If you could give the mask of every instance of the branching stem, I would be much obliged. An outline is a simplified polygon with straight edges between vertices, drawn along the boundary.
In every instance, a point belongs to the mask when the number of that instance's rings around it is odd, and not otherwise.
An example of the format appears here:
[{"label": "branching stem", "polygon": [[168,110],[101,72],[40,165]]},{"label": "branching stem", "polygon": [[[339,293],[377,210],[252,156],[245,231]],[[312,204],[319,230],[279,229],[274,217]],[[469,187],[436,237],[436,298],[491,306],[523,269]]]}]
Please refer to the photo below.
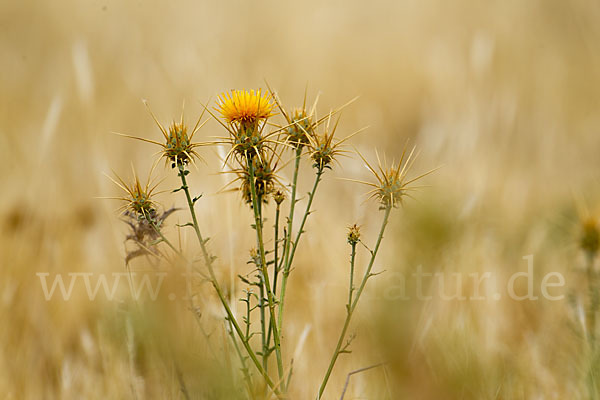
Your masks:
[{"label": "branching stem", "polygon": [[[287,283],[293,260],[297,247],[310,211],[318,185],[321,180],[322,175],[324,171],[318,168],[312,190],[309,194],[308,201],[295,241],[291,244],[291,248],[286,258],[284,265],[281,290],[279,301],[279,317],[278,322],[279,330],[282,331],[283,327],[283,315],[285,300],[285,296],[287,287]],[[291,226],[288,226],[288,231],[287,236],[291,238]]]},{"label": "branching stem", "polygon": [[[267,297],[271,321],[275,321],[275,300],[271,288],[267,267],[264,244],[263,231],[263,226],[259,210],[259,196],[257,196],[255,182],[255,173],[254,160],[249,155],[247,158],[249,173],[250,171],[250,188],[255,221],[255,225],[259,250],[260,262],[260,267],[262,271],[264,285]],[[278,369],[279,379],[283,379],[283,366],[281,354],[280,337],[276,324],[272,324],[273,330],[273,336]]]},{"label": "branching stem", "polygon": [[[275,221],[274,232],[274,257],[273,264],[274,268],[273,283],[272,287],[273,289],[273,294],[277,299],[277,288],[279,268],[278,259],[278,254],[279,240],[278,236],[279,230],[280,204],[277,204],[276,209]],[[269,322],[269,327],[267,335],[267,349],[270,345],[271,339],[271,335],[273,331],[272,324],[276,322],[271,320]]]},{"label": "branching stem", "polygon": [[213,259],[208,250],[206,245],[206,241],[201,234],[194,207],[194,202],[190,194],[189,188],[187,184],[186,175],[188,172],[182,164],[178,165],[179,174],[182,184],[182,188],[186,196],[188,206],[192,219],[193,226],[204,257],[205,263],[209,273],[210,281],[218,296],[226,312],[228,321],[230,322],[249,356],[266,383],[274,392],[277,396],[281,396],[281,392],[273,382],[264,369],[261,364],[240,327],[215,276],[213,266]]},{"label": "branching stem", "polygon": [[371,257],[363,278],[354,298],[347,308],[347,313],[342,331],[341,332],[334,352],[330,361],[328,369],[320,387],[317,399],[321,399],[335,364],[340,354],[344,351],[346,347],[342,348],[347,330],[349,326],[352,316],[368,280],[372,276],[371,271],[383,237],[389,218],[391,208],[389,205],[385,210],[385,212],[374,250],[371,253]]}]

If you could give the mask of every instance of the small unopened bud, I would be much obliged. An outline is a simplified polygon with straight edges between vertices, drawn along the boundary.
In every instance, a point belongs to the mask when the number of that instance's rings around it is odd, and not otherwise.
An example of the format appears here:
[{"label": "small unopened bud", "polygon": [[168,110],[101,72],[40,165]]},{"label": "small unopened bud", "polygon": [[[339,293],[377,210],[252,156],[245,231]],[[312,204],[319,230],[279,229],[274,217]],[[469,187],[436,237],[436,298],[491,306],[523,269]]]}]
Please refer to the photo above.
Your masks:
[{"label": "small unopened bud", "polygon": [[250,251],[250,255],[251,259],[253,262],[257,262],[258,259],[259,261],[259,256],[258,252],[256,248],[251,248]]},{"label": "small unopened bud", "polygon": [[278,190],[273,194],[273,198],[277,205],[281,204],[285,199],[285,195],[282,190]]},{"label": "small unopened bud", "polygon": [[349,244],[354,245],[355,245],[359,242],[360,238],[360,227],[356,224],[354,224],[348,228],[347,240]]}]

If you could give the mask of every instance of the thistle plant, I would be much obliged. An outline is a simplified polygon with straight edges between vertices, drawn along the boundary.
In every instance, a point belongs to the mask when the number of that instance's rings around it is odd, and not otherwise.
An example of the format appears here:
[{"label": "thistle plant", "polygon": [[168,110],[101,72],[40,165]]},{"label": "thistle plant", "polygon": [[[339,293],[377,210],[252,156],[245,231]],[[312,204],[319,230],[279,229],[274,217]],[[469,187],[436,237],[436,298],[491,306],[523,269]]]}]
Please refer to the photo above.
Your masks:
[{"label": "thistle plant", "polygon": [[[221,94],[213,106],[207,104],[204,109],[211,117],[202,122],[204,111],[192,129],[188,130],[183,115],[166,129],[151,111],[152,116],[163,136],[163,142],[124,135],[160,146],[160,155],[177,175],[181,184],[171,192],[184,194],[190,221],[182,226],[193,229],[202,256],[200,260],[189,260],[163,233],[161,229],[167,216],[175,209],[159,212],[153,197],[155,186],[142,186],[137,179],[130,187],[121,180],[115,182],[127,192],[126,215],[143,221],[154,246],[164,243],[178,257],[194,267],[209,282],[216,293],[225,315],[224,328],[232,343],[250,397],[254,397],[257,387],[265,386],[265,397],[285,398],[292,378],[292,362],[284,355],[286,295],[297,252],[302,249],[301,242],[321,182],[326,173],[338,166],[341,156],[351,156],[352,152],[344,147],[349,139],[362,130],[352,133],[341,139],[337,138],[341,112],[351,101],[319,118],[316,113],[318,99],[307,109],[306,93],[301,107],[286,109],[275,91],[235,90]],[[224,161],[235,176],[231,183],[236,185],[254,221],[250,227],[255,238],[247,260],[252,269],[248,274],[241,267],[238,276],[245,288],[239,293],[241,297],[238,304],[231,304],[214,270],[219,268],[216,257],[211,253],[196,214],[196,207],[200,204],[201,196],[195,195],[188,184],[189,166],[200,158],[199,147],[208,146],[226,146]],[[374,178],[372,182],[354,180],[372,187],[369,196],[375,198],[382,213],[381,225],[373,249],[368,248],[358,225],[350,225],[346,239],[350,247],[349,285],[345,320],[322,381],[316,390],[317,398],[321,398],[340,354],[348,352],[351,342],[347,337],[351,321],[369,279],[376,275],[373,269],[391,214],[416,187],[412,184],[432,171],[409,179],[408,174],[415,160],[414,150],[402,153],[399,161],[388,166],[380,161],[376,169],[359,154]],[[298,185],[303,159],[312,168],[313,182],[302,209],[298,210]],[[212,118],[225,130],[225,136],[218,136],[211,142],[194,142],[195,134]],[[359,247],[367,247],[370,257],[365,268],[354,268]],[[278,173],[288,165],[287,158],[293,166],[291,183],[285,185]],[[265,225],[268,212],[274,212],[274,224],[272,234]],[[135,233],[139,225],[129,223]],[[303,273],[299,265],[295,274]],[[281,122],[272,121],[279,115]]]}]

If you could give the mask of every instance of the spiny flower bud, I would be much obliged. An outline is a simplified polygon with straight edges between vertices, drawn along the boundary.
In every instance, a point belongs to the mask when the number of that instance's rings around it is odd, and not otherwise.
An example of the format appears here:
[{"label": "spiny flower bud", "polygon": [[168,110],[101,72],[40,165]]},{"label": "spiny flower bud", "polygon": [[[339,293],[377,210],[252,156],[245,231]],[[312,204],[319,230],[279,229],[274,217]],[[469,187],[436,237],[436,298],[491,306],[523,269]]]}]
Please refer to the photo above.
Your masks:
[{"label": "spiny flower bud", "polygon": [[[274,190],[276,179],[276,174],[268,161],[264,159],[259,160],[257,159],[252,160],[254,167],[254,189],[257,196],[262,199],[265,203],[268,202],[268,197]],[[252,197],[251,176],[248,170],[244,170],[242,173],[242,180],[241,187],[242,195],[245,201],[250,204],[252,203]]]},{"label": "spiny flower bud", "polygon": [[273,194],[273,198],[277,205],[281,204],[285,199],[285,195],[284,192],[280,189],[279,189]]},{"label": "spiny flower bud", "polygon": [[194,147],[189,138],[187,132],[187,127],[182,123],[173,122],[169,127],[165,145],[163,151],[164,155],[169,161],[173,163],[173,166],[181,164],[183,165],[187,164],[195,153],[193,149]]},{"label": "spiny flower bud", "polygon": [[194,149],[204,144],[200,143],[195,143],[192,141],[195,134],[204,124],[200,124],[201,116],[196,123],[190,135],[184,122],[184,117],[183,110],[179,122],[174,122],[166,129],[158,120],[158,119],[150,109],[146,101],[144,103],[162,134],[164,139],[163,143],[148,139],[126,135],[121,135],[123,136],[139,140],[157,145],[161,147],[160,153],[173,168],[178,167],[182,167],[191,162],[194,163],[196,158],[200,159],[200,155]]},{"label": "spiny flower bud", "polygon": [[157,185],[151,186],[150,178],[145,185],[142,184],[133,170],[134,179],[130,184],[127,183],[117,175],[115,181],[112,177],[108,177],[126,193],[126,195],[122,197],[117,197],[118,200],[123,200],[126,204],[121,208],[128,210],[141,217],[153,216],[156,210],[156,206],[152,198]]},{"label": "spiny flower bud", "polygon": [[352,245],[356,245],[360,240],[360,228],[356,223],[348,227],[347,239],[348,243]]},{"label": "spiny flower bud", "polygon": [[309,143],[309,135],[312,135],[314,128],[310,117],[306,113],[306,109],[295,109],[291,117],[290,126],[286,129],[287,139],[294,147],[301,147]]},{"label": "spiny flower bud", "polygon": [[341,149],[342,144],[355,135],[365,129],[361,129],[338,141],[334,141],[334,137],[340,120],[339,116],[331,129],[330,124],[333,113],[331,112],[327,120],[327,124],[324,132],[320,134],[313,132],[308,137],[310,143],[308,147],[311,157],[314,162],[313,167],[322,172],[326,168],[332,169],[331,164],[336,161],[338,156],[345,153],[347,151]]},{"label": "spiny flower bud", "polygon": [[359,155],[375,178],[375,183],[360,181],[355,181],[372,187],[373,189],[368,193],[371,198],[375,198],[379,201],[381,210],[393,208],[401,205],[405,197],[410,196],[409,192],[418,188],[411,185],[411,184],[437,170],[433,169],[414,178],[408,180],[407,175],[414,162],[414,156],[415,148],[406,156],[406,147],[398,163],[392,162],[389,167],[385,165],[385,161],[383,165],[377,153],[377,159],[379,164],[377,169],[373,168],[365,158],[359,153]]}]

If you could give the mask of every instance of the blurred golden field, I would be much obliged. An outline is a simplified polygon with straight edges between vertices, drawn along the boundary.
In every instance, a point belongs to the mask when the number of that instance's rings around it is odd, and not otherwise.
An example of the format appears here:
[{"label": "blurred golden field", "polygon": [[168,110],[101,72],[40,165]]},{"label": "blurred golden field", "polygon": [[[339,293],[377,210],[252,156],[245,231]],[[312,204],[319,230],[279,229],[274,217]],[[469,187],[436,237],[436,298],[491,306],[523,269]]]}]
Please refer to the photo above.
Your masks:
[{"label": "blurred golden field", "polygon": [[[223,328],[223,315],[208,284],[197,283],[200,325],[188,303],[180,300],[185,289],[178,280],[166,279],[156,301],[135,301],[124,284],[111,302],[101,292],[93,302],[79,283],[68,301],[57,295],[46,301],[38,273],[48,273],[49,283],[58,274],[80,273],[109,274],[126,272],[124,241],[127,230],[117,211],[120,202],[98,198],[119,195],[119,190],[105,175],[130,177],[132,164],[144,180],[157,156],[155,146],[113,135],[116,131],[159,141],[160,133],[141,100],[145,99],[164,124],[179,117],[184,99],[187,123],[196,121],[205,104],[231,88],[265,88],[265,78],[289,107],[301,104],[307,84],[309,102],[320,93],[318,108],[320,116],[356,96],[361,97],[341,113],[340,138],[369,125],[349,142],[372,161],[376,153],[398,159],[407,142],[420,150],[414,173],[442,167],[422,181],[426,186],[394,213],[374,270],[383,274],[371,279],[350,329],[356,335],[351,354],[342,354],[323,398],[339,399],[349,372],[381,362],[386,365],[353,375],[344,399],[592,399],[585,378],[591,362],[583,311],[586,302],[585,261],[578,247],[580,218],[598,214],[600,163],[600,4],[591,0],[455,1],[434,0],[301,2],[248,1],[3,1],[0,5],[0,183],[0,399],[184,399],[184,390],[193,399],[244,399],[237,363]],[[337,178],[370,179],[359,157],[345,158],[323,178],[290,281],[283,347],[287,364],[294,357],[290,399],[314,399],[343,322],[348,270],[347,225],[360,223],[366,243],[375,241],[381,213],[375,202],[365,201],[365,187]],[[217,272],[233,302],[243,293],[236,274],[248,272],[248,253],[254,242],[249,226],[254,220],[237,193],[219,191],[230,178],[220,174],[223,152],[214,146],[199,149],[205,161],[188,178],[195,191],[204,194],[196,208],[217,260]],[[425,279],[424,293],[432,298],[420,299],[410,277],[416,270],[464,277],[461,293],[468,297],[476,290],[468,274],[492,273],[496,284],[481,285],[482,300],[441,299],[434,279]],[[517,301],[506,296],[506,283],[514,273],[527,270],[527,255],[533,255],[533,287],[538,299]],[[192,233],[174,226],[187,221],[182,210],[167,220],[166,233],[191,249]],[[562,300],[549,300],[540,294],[541,279],[550,271],[564,274],[565,286],[549,289]],[[162,178],[161,189],[176,188],[176,176],[160,162],[155,174]],[[202,141],[224,133],[214,120],[197,133]],[[158,196],[165,208],[185,206],[181,194]],[[303,195],[311,188],[310,166],[305,162],[299,190]],[[157,267],[140,257],[132,262],[133,271],[152,271]],[[524,294],[528,282],[520,278],[516,291]],[[365,251],[357,257],[361,269],[368,258]],[[286,183],[291,179],[289,167],[280,174]],[[407,277],[405,294],[400,288],[402,276]]]}]

